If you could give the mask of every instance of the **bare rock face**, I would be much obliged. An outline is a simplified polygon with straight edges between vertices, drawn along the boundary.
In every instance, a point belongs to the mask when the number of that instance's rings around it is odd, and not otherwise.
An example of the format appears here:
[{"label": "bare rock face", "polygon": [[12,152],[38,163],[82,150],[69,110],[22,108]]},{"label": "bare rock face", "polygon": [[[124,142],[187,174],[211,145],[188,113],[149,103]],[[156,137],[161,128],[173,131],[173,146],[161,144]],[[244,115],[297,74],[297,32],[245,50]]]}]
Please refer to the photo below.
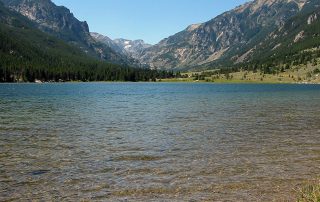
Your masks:
[{"label": "bare rock face", "polygon": [[87,43],[90,38],[89,29],[87,22],[81,22],[74,17],[70,10],[62,6],[57,6],[49,0],[2,0],[7,7],[18,12],[27,17],[31,20],[37,23],[40,29],[44,31],[52,34],[57,35],[61,38],[66,39],[70,41],[79,41]]},{"label": "bare rock face", "polygon": [[311,15],[310,15],[307,21],[307,24],[310,25],[315,21],[318,19],[318,15],[317,14],[313,14]]},{"label": "bare rock face", "polygon": [[[222,60],[227,60],[234,64],[235,63],[245,61],[254,50],[254,45],[265,38],[274,30],[281,27],[287,20],[298,13],[304,7],[308,0],[255,0],[255,1],[247,3],[232,10],[224,13],[209,21],[201,24],[192,25],[180,32],[163,40],[158,44],[144,50],[139,57],[141,63],[147,64],[153,68],[164,68],[168,69],[181,68],[190,68],[208,64]],[[240,53],[245,47],[248,51],[242,54]]]},{"label": "bare rock face", "polygon": [[295,37],[295,38],[293,42],[296,43],[303,39],[304,37],[305,32],[303,31],[299,32]]}]

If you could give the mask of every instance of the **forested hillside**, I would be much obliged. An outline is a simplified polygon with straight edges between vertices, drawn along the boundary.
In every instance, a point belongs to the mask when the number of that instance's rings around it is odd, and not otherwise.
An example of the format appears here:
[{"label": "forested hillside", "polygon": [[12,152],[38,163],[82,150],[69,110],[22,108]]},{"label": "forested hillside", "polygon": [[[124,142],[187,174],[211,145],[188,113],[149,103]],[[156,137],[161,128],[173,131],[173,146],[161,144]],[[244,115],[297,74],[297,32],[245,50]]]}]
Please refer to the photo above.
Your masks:
[{"label": "forested hillside", "polygon": [[93,39],[90,34],[89,27],[86,21],[81,21],[77,19],[69,9],[63,6],[57,6],[50,0],[1,0],[5,7],[13,11],[16,11],[30,20],[34,23],[36,28],[65,42],[79,48],[86,54],[101,60],[117,64],[134,64],[134,60],[122,54],[118,53],[110,47]]},{"label": "forested hillside", "polygon": [[248,58],[248,62],[240,63],[235,65],[234,69],[238,69],[240,68],[250,70],[262,70],[267,73],[272,73],[276,71],[282,71],[296,65],[306,65],[310,63],[312,65],[317,65],[320,57],[320,7],[309,5],[311,7],[306,7],[300,14],[290,19],[280,28],[272,33],[262,42],[246,52],[252,52]]},{"label": "forested hillside", "polygon": [[76,47],[66,43],[54,37],[44,33],[37,29],[33,23],[23,16],[15,12],[9,10],[0,3],[0,82],[9,82],[28,81],[32,82],[36,79],[44,81],[74,81],[78,80],[85,81],[148,81],[157,78],[171,77],[174,73],[169,73],[164,71],[160,72],[147,69],[139,69],[102,62],[88,56]]}]

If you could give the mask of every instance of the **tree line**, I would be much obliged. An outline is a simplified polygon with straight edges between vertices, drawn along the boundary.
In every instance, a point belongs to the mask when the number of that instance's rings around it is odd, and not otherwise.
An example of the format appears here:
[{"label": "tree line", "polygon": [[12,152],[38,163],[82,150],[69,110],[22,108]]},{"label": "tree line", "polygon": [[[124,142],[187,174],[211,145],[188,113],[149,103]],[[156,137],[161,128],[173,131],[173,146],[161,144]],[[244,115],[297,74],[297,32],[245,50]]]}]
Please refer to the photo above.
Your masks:
[{"label": "tree line", "polygon": [[176,76],[172,71],[162,71],[140,68],[135,68],[127,66],[108,63],[88,56],[80,50],[73,47],[62,41],[36,30],[25,27],[23,29],[5,25],[0,23],[0,82],[33,82],[36,80],[57,82],[58,81],[156,81],[157,79],[172,78]]}]

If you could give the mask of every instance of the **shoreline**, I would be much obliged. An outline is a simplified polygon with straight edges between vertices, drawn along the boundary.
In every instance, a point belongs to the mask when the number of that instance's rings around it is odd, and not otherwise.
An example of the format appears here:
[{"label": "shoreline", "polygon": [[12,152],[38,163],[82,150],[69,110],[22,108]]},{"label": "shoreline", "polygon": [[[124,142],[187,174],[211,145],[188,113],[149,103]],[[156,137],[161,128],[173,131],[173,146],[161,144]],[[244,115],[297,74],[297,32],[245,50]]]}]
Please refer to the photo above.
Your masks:
[{"label": "shoreline", "polygon": [[225,81],[198,81],[178,80],[172,79],[174,80],[168,79],[163,80],[154,82],[149,81],[139,81],[135,82],[131,81],[92,81],[88,82],[78,81],[56,82],[44,82],[40,83],[36,82],[0,82],[0,86],[2,84],[36,84],[40,85],[47,84],[70,84],[91,83],[167,83],[196,84],[247,84],[263,84],[270,85],[274,84],[276,85],[285,84],[290,85],[288,84],[295,85],[320,85],[320,82],[279,82],[249,81],[231,81],[233,80]]},{"label": "shoreline", "polygon": [[199,83],[216,84],[285,84],[302,85],[319,85],[320,83],[320,82],[269,82],[251,81],[213,81],[215,82],[211,81],[169,81],[165,80],[167,81],[161,81],[156,83]]}]

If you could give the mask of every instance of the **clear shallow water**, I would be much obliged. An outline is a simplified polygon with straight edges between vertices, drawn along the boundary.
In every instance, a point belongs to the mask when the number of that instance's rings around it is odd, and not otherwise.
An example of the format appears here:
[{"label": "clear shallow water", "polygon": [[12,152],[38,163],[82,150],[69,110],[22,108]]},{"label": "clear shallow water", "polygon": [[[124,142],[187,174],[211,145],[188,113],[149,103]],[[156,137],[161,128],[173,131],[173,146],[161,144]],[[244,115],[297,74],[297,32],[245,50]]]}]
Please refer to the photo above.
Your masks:
[{"label": "clear shallow water", "polygon": [[0,201],[37,199],[42,200],[75,201],[79,199],[109,201],[195,201],[202,200],[213,201],[249,201],[292,200],[295,187],[306,180],[320,179],[320,85],[239,85],[136,83],[91,83],[89,84],[0,84]]}]

